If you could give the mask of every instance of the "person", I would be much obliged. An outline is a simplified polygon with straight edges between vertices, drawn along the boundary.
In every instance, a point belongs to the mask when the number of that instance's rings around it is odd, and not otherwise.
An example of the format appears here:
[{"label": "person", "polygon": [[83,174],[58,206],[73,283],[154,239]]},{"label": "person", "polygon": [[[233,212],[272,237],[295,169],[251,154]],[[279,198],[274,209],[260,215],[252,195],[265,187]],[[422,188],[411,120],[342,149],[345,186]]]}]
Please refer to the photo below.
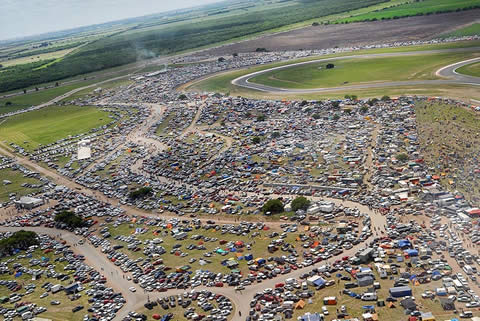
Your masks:
[{"label": "person", "polygon": [[241,316],[241,311],[239,311],[239,316]]}]

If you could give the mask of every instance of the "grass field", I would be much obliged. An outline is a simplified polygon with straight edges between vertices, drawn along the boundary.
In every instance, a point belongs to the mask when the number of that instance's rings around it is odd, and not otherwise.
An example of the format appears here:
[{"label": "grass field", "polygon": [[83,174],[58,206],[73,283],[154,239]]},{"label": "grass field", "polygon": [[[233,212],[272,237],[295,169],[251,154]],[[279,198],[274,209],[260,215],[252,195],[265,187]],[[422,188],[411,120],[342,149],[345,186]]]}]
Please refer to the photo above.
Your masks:
[{"label": "grass field", "polygon": [[[143,234],[138,234],[137,238],[142,241],[149,239],[160,238],[165,242],[161,244],[167,252],[162,257],[165,265],[174,269],[181,266],[190,265],[192,271],[199,269],[205,269],[216,272],[228,273],[230,269],[220,264],[221,261],[232,258],[236,258],[235,253],[229,253],[226,255],[214,254],[210,257],[203,257],[204,252],[213,252],[216,247],[224,248],[224,246],[220,245],[218,240],[233,241],[237,241],[239,237],[233,234],[222,234],[218,231],[201,229],[188,232],[188,238],[184,241],[177,241],[170,235],[164,236],[159,233],[158,236],[153,235],[153,230]],[[253,253],[256,258],[272,256],[267,252],[267,247],[271,240],[267,235],[272,231],[260,231],[260,235],[252,239],[246,236],[241,239],[246,243],[252,243],[251,250],[244,249],[244,253]],[[190,244],[199,244],[199,241],[191,240],[189,237],[196,234],[212,238],[219,238],[214,242],[204,242],[205,250],[187,250],[186,246]],[[109,230],[113,237],[119,235],[123,235],[127,236],[134,232],[136,227],[143,227],[143,225],[135,225],[123,224],[115,228],[111,227]],[[179,250],[190,254],[186,257],[176,256],[169,253],[177,243],[182,245]],[[301,247],[301,243],[294,240],[299,233],[289,233],[285,242],[297,245],[299,252]],[[130,257],[135,258],[144,257],[143,251],[134,252],[123,247],[122,251]],[[248,273],[248,267],[245,260],[240,260],[238,268],[242,273]],[[198,261],[200,258],[209,259],[211,263],[201,266]],[[114,241],[120,244],[126,246],[126,243],[119,241]],[[197,259],[192,263],[188,263],[191,258]],[[285,253],[280,250],[277,253]]]},{"label": "grass field", "polygon": [[[398,57],[366,58],[359,58],[335,60],[318,63],[314,63],[266,73],[250,79],[250,82],[281,88],[309,89],[310,88],[333,87],[361,83],[385,81],[420,80],[427,80],[436,79],[435,71],[442,66],[470,57],[475,56],[470,53],[450,53],[448,54],[421,55]],[[331,63],[336,66],[330,70],[326,68],[327,63]]]},{"label": "grass field", "polygon": [[[24,274],[15,279],[12,275],[6,274],[1,274],[0,279],[5,280],[14,280],[22,284],[26,285],[31,283],[36,285],[34,292],[22,298],[21,302],[35,303],[39,306],[47,307],[47,311],[37,316],[55,321],[62,321],[66,320],[81,321],[89,305],[88,300],[89,297],[83,292],[81,298],[71,302],[63,290],[55,294],[50,293],[46,298],[39,298],[39,296],[46,291],[40,287],[48,281],[54,284],[61,284],[65,286],[71,283],[73,279],[72,277],[66,281],[60,281],[56,279],[42,277],[33,282],[31,275]],[[11,270],[16,271],[12,268],[12,264],[19,263],[26,267],[30,266],[29,262],[32,258],[20,258],[25,253],[20,251],[20,254],[16,255],[14,260],[8,264]],[[57,257],[52,252],[44,254],[42,250],[36,250],[31,257],[39,260],[43,257],[51,262]],[[63,269],[67,262],[55,262],[54,270],[58,273],[67,273]],[[5,286],[0,286],[0,296],[8,296],[12,293]],[[86,308],[74,314],[71,309],[77,305],[82,305]],[[58,300],[62,304],[54,306],[49,303],[53,300]],[[7,303],[2,306],[9,308],[14,307],[14,303]],[[25,293],[24,288],[18,292]],[[37,269],[40,267],[37,265],[32,269]],[[15,318],[15,320],[21,320],[21,318]],[[8,257],[3,261],[13,257]]]},{"label": "grass field", "polygon": [[480,23],[476,23],[469,26],[457,30],[441,36],[444,37],[442,38],[469,36],[480,35]]},{"label": "grass field", "polygon": [[395,19],[403,17],[422,15],[454,11],[480,7],[480,2],[477,0],[425,0],[421,1],[411,1],[408,3],[394,6],[376,11],[338,20],[337,22],[344,23],[363,21],[371,21],[389,19]]},{"label": "grass field", "polygon": [[58,106],[51,106],[45,108],[14,116],[8,119],[0,125],[0,141],[12,142],[30,150],[37,148],[41,144],[48,144],[69,136],[87,132],[91,129],[103,125],[107,124],[112,120],[108,117],[108,113],[94,107],[89,107],[67,106],[62,107]]},{"label": "grass field", "polygon": [[442,104],[435,102],[418,102],[415,107],[420,144],[424,150],[425,159],[428,165],[437,168],[436,174],[441,177],[441,183],[448,189],[452,191],[457,190],[461,192],[467,199],[475,201],[480,193],[480,183],[477,176],[474,172],[477,168],[475,159],[480,151],[480,140],[478,133],[480,130],[480,118],[478,113],[450,104]]},{"label": "grass field", "polygon": [[480,77],[480,63],[475,63],[473,64],[467,65],[462,67],[456,70],[459,72],[459,73],[473,76]]},{"label": "grass field", "polygon": [[[34,178],[24,177],[22,172],[9,169],[2,169],[0,172],[0,202],[5,202],[9,200],[9,193],[15,193],[17,198],[35,192],[39,189],[34,189],[26,188],[21,186],[23,183],[38,184],[41,182]],[[5,185],[2,180],[7,180],[12,182],[11,184]]]}]

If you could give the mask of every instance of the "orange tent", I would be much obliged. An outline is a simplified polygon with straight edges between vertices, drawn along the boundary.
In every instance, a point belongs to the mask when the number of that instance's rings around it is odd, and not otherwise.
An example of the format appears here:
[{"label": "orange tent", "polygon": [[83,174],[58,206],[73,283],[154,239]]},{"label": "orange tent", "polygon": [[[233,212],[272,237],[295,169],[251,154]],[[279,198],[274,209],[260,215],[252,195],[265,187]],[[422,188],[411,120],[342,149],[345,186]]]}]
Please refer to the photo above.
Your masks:
[{"label": "orange tent", "polygon": [[305,305],[305,302],[302,300],[300,300],[296,303],[295,308],[296,309],[303,309]]}]

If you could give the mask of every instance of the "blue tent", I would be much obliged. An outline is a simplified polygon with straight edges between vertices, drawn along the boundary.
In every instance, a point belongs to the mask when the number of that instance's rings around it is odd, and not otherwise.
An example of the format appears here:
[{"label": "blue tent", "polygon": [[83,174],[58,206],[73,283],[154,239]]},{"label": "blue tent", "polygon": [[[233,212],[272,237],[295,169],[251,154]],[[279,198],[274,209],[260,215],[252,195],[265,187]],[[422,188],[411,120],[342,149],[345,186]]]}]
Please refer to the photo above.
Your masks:
[{"label": "blue tent", "polygon": [[409,240],[403,239],[397,242],[398,247],[404,249],[402,248],[407,248],[411,247],[411,242]]},{"label": "blue tent", "polygon": [[253,255],[251,254],[246,254],[245,256],[245,260],[250,261],[248,260],[253,260]]},{"label": "blue tent", "polygon": [[313,283],[315,287],[319,287],[324,285],[326,282],[326,281],[320,278],[320,279],[315,280]]},{"label": "blue tent", "polygon": [[15,275],[15,277],[19,277],[22,276],[22,272],[17,272]]},{"label": "blue tent", "polygon": [[410,257],[417,256],[418,256],[418,250],[412,249],[408,249],[405,251]]},{"label": "blue tent", "polygon": [[372,305],[366,305],[361,307],[364,309],[372,309],[376,308]]},{"label": "blue tent", "polygon": [[438,270],[434,270],[432,273],[432,276],[438,275],[442,275],[441,274]]}]

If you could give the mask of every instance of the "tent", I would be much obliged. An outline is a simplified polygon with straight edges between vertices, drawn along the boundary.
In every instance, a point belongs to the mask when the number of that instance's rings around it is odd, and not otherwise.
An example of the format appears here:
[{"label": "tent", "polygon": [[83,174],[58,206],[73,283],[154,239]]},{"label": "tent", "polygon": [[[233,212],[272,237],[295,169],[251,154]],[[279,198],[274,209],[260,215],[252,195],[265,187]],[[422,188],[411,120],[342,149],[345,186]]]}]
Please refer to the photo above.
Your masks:
[{"label": "tent", "polygon": [[301,300],[300,300],[296,303],[295,308],[296,309],[303,309],[305,305],[305,301]]}]

